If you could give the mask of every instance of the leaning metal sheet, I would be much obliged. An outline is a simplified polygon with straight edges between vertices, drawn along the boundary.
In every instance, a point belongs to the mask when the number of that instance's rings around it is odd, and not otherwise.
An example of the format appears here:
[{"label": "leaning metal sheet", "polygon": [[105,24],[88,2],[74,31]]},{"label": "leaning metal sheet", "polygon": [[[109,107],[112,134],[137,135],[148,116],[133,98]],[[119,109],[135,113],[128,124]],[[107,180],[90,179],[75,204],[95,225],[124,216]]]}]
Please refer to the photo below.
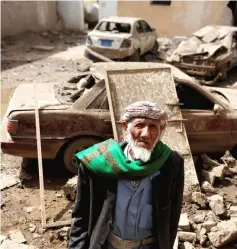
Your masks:
[{"label": "leaning metal sheet", "polygon": [[175,86],[171,72],[171,68],[165,68],[136,69],[128,70],[107,70],[106,86],[112,123],[113,128],[114,138],[120,142],[123,140],[123,132],[122,127],[120,124],[121,118],[126,106],[136,101],[147,100],[159,103],[159,105],[167,111],[169,115],[169,120],[166,131],[162,139],[162,141],[166,143],[174,150],[176,150],[183,155],[185,162],[185,187],[184,196],[186,201],[192,192],[192,191],[199,190],[199,185],[187,137],[185,129],[182,120],[182,114],[180,109],[179,102],[176,92]]}]

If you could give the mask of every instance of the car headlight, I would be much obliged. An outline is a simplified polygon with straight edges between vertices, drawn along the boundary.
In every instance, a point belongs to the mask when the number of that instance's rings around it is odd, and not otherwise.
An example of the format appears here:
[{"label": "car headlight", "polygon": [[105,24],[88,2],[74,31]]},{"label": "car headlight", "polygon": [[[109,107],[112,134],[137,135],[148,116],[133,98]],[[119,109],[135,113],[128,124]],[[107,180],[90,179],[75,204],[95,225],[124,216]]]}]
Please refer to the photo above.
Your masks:
[{"label": "car headlight", "polygon": [[86,42],[87,45],[92,45],[93,44],[92,40],[90,36],[88,36]]}]

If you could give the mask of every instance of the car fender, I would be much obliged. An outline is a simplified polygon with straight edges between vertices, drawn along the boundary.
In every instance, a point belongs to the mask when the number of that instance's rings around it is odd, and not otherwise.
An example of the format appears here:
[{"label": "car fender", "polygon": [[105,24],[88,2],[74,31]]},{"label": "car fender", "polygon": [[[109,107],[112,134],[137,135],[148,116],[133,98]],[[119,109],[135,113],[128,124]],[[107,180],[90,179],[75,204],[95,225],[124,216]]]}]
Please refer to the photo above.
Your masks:
[{"label": "car fender", "polygon": [[217,70],[221,69],[222,66],[227,65],[231,62],[232,58],[232,52],[228,52],[228,53],[223,54],[219,56],[216,60],[216,68]]}]

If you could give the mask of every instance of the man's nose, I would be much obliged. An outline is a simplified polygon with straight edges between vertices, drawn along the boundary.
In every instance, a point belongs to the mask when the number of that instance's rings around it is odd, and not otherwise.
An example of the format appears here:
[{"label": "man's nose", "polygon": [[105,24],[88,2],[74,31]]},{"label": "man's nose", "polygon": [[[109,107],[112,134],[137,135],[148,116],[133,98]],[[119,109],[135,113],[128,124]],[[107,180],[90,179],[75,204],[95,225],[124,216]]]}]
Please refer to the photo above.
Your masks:
[{"label": "man's nose", "polygon": [[141,137],[146,138],[150,138],[150,132],[148,127],[144,127],[142,130],[141,135]]}]

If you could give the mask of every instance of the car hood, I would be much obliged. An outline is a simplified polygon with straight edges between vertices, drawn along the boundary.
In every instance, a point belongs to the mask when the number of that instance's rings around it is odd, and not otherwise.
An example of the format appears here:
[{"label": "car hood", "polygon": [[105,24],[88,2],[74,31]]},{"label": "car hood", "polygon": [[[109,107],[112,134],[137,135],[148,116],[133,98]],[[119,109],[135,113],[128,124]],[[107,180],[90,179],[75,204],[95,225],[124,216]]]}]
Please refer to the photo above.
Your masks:
[{"label": "car hood", "polygon": [[213,91],[225,96],[228,100],[233,109],[237,110],[237,101],[236,103],[237,97],[237,89],[226,88],[212,87],[205,87],[208,88],[212,93]]},{"label": "car hood", "polygon": [[[8,114],[13,111],[16,110],[30,110],[35,109],[35,85],[33,84],[20,84],[22,85],[18,86],[12,96],[8,106],[7,113],[5,114]],[[54,91],[53,86],[54,88],[54,84],[37,84],[36,87],[36,91],[38,107],[40,109],[64,109],[68,108],[68,105],[63,105],[55,98]]]},{"label": "car hood", "polygon": [[130,38],[131,36],[131,34],[127,33],[120,33],[104,32],[95,30],[91,32],[87,35],[90,36],[96,36],[102,38],[108,38],[117,39],[115,38],[119,39],[123,39]]}]

